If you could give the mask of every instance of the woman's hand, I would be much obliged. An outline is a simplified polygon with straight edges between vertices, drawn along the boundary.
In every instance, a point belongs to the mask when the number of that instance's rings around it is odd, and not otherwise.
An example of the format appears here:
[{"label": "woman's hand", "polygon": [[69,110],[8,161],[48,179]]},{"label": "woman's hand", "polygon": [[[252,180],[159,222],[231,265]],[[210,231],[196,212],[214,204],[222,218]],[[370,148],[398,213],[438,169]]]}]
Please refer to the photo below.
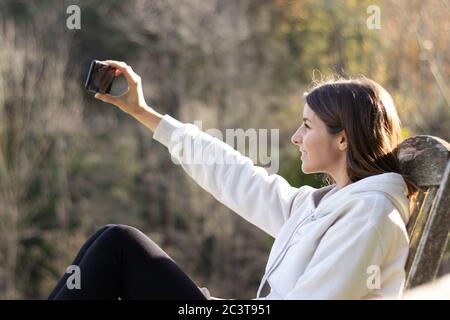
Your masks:
[{"label": "woman's hand", "polygon": [[115,105],[125,112],[133,116],[139,115],[139,113],[149,108],[146,103],[144,98],[142,86],[141,77],[133,71],[132,67],[123,62],[111,60],[107,60],[103,62],[116,69],[115,76],[124,75],[128,84],[128,89],[124,93],[119,96],[113,96],[109,94],[104,94],[96,93],[95,98],[108,103]]}]

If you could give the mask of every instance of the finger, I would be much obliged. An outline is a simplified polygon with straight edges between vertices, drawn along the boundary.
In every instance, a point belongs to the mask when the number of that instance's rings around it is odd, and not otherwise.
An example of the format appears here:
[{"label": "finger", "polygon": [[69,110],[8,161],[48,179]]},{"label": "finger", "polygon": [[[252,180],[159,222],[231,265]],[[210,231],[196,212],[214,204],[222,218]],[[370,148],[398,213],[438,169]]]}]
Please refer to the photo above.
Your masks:
[{"label": "finger", "polygon": [[126,71],[128,66],[125,62],[112,60],[105,60],[101,62],[108,64],[110,66],[115,68],[116,70],[116,75],[117,73],[121,74],[123,73],[126,78],[132,79],[130,73]]},{"label": "finger", "polygon": [[102,61],[117,69],[122,73],[123,73],[128,82],[129,85],[136,85],[138,84],[140,80],[140,76],[135,73],[131,67],[124,62],[121,61],[109,60]]}]

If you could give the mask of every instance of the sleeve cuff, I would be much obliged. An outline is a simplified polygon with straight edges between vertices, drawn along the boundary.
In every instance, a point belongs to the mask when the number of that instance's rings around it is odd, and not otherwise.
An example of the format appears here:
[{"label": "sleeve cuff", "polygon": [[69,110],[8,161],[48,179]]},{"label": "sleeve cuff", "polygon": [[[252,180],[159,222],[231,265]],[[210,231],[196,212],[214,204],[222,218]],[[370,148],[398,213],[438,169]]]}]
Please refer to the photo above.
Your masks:
[{"label": "sleeve cuff", "polygon": [[172,134],[175,130],[183,128],[185,124],[181,122],[167,114],[166,114],[161,118],[160,122],[155,129],[153,136],[153,140],[154,139],[162,144],[167,147],[169,146],[170,139]]}]

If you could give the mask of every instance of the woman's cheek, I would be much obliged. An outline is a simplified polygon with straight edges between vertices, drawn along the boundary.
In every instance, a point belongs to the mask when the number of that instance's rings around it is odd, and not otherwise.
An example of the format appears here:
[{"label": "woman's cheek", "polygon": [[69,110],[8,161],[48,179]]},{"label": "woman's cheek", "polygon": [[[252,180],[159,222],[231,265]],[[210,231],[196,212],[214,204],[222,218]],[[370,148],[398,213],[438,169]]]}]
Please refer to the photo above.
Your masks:
[{"label": "woman's cheek", "polygon": [[303,150],[306,150],[304,151],[309,152],[310,138],[308,134],[309,133],[305,133],[305,135],[303,137]]}]

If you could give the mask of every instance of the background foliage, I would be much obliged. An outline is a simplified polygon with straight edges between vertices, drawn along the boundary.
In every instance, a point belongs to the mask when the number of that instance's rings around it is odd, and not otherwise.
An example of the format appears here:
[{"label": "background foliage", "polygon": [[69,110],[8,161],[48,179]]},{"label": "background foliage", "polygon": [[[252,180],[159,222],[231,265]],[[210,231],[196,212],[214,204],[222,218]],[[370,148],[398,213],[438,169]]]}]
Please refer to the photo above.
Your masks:
[{"label": "background foliage", "polygon": [[[234,214],[193,182],[179,167],[173,164],[165,147],[153,140],[150,132],[114,107],[101,103],[82,89],[90,60],[111,58],[126,61],[142,76],[147,102],[160,112],[187,122],[202,120],[203,128],[274,128],[280,130],[280,174],[296,187],[305,184],[321,186],[321,179],[301,174],[298,150],[291,145],[290,138],[300,123],[303,104],[302,95],[313,79],[335,73],[346,75],[364,74],[385,86],[395,99],[406,135],[431,134],[450,140],[450,96],[448,85],[450,71],[449,36],[449,2],[440,0],[383,1],[197,0],[107,1],[1,0],[0,10],[0,298],[46,298],[89,234],[105,223],[123,223],[139,227],[172,256],[199,286],[207,286],[214,296],[246,299],[254,297],[273,239]],[[81,30],[68,30],[66,8],[75,3],[81,8]],[[378,5],[381,10],[381,28],[371,30],[366,26],[368,5]],[[115,93],[124,89],[124,80],[115,83]]]}]

